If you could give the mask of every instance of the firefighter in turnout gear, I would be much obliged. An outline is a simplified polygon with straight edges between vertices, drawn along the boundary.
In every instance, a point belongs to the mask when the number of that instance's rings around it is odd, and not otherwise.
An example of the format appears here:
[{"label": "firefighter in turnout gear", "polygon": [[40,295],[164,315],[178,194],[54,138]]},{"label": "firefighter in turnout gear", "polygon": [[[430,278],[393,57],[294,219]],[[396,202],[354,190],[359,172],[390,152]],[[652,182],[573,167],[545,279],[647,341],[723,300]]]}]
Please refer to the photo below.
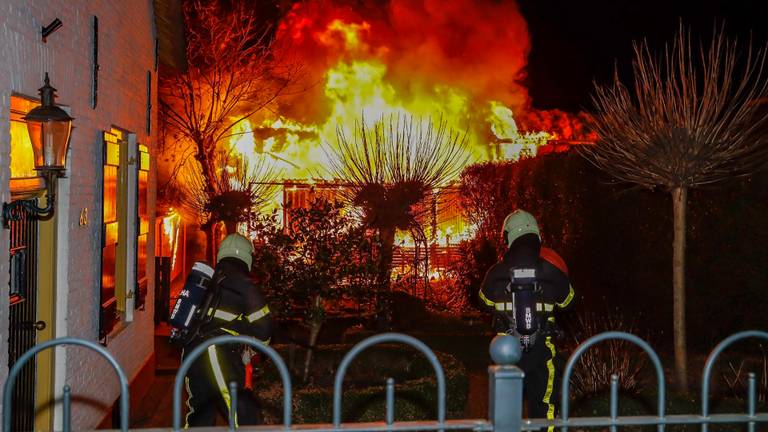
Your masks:
[{"label": "firefighter in turnout gear", "polygon": [[517,210],[506,217],[503,226],[503,232],[508,248],[502,260],[490,268],[485,277],[479,295],[482,305],[494,313],[494,329],[498,334],[506,333],[520,338],[523,354],[518,366],[524,371],[524,396],[527,402],[529,418],[555,419],[555,401],[558,394],[555,363],[556,349],[553,341],[555,333],[555,310],[567,308],[571,303],[575,294],[569,282],[567,267],[561,257],[552,250],[541,246],[539,227],[534,217],[525,211]]},{"label": "firefighter in turnout gear", "polygon": [[[260,289],[249,277],[254,249],[252,242],[241,234],[230,234],[223,240],[218,251],[217,262],[212,280],[215,285],[217,298],[206,313],[207,319],[201,327],[200,335],[184,348],[184,353],[190,352],[193,348],[208,339],[225,334],[251,336],[265,344],[269,343],[272,332],[272,322],[269,308]],[[238,387],[236,425],[252,425],[261,422],[256,399],[250,391],[244,389],[246,381],[246,368],[249,364],[252,351],[247,347],[230,344],[211,347],[195,361],[186,378],[187,402],[188,410],[185,427],[215,426],[217,410],[227,419],[230,407],[229,383],[235,381]]]}]

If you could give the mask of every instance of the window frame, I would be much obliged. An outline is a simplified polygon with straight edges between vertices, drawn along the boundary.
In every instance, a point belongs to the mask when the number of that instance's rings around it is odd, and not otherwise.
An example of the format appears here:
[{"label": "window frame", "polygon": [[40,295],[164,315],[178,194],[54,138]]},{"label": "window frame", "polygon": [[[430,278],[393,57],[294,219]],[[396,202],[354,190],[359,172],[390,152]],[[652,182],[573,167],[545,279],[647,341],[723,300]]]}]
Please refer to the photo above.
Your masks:
[{"label": "window frame", "polygon": [[[102,191],[100,228],[101,234],[99,291],[99,339],[105,343],[109,334],[113,332],[122,320],[119,313],[118,300],[118,262],[120,211],[120,200],[121,154],[125,153],[121,147],[123,131],[113,128],[109,131],[104,131],[102,135],[102,170],[101,187]],[[110,242],[114,237],[114,252],[113,262],[114,268],[110,269],[113,283],[111,296],[106,294],[105,277],[106,268],[105,257],[107,253],[107,247],[113,246]],[[114,186],[108,183],[108,167],[110,171],[115,171],[114,178]]]},{"label": "window frame", "polygon": [[[117,127],[113,127],[109,130],[102,133],[103,152],[101,185],[102,190],[100,274],[99,291],[99,339],[104,344],[123,328],[133,321],[137,302],[139,284],[137,280],[138,244],[140,227],[139,214],[139,166],[141,159],[136,134]],[[114,282],[113,295],[108,299],[105,295],[105,270],[112,270],[105,267],[106,246],[114,246],[114,265],[113,274]],[[116,171],[114,190],[108,189],[106,181],[107,167],[114,167]],[[107,192],[113,193],[114,203],[110,204],[115,210],[114,219],[107,220]],[[107,244],[111,238],[116,238],[116,242]],[[109,150],[114,150],[117,154],[111,154]],[[116,224],[115,228],[107,226]]]}]

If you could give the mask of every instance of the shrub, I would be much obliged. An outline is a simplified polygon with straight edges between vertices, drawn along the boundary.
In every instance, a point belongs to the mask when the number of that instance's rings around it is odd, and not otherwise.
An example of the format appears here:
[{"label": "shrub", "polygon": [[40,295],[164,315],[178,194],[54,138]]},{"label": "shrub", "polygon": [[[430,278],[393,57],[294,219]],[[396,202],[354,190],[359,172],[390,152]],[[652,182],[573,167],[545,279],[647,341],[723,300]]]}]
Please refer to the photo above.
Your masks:
[{"label": "shrub", "polygon": [[755,358],[751,358],[740,353],[738,360],[732,360],[727,362],[727,367],[721,374],[721,379],[728,391],[730,396],[737,400],[742,401],[746,399],[748,392],[748,373],[755,371],[756,387],[756,401],[759,405],[768,406],[768,346],[764,343],[759,343],[759,355]]},{"label": "shrub", "polygon": [[[347,371],[343,388],[342,421],[350,422],[383,421],[385,417],[385,380],[390,377],[395,378],[395,417],[397,421],[437,419],[437,387],[433,369],[424,356],[408,348],[397,345],[382,345],[366,350],[355,359]],[[333,392],[333,380],[337,367],[344,355],[352,347],[348,345],[331,345],[320,347],[313,372],[312,384],[303,388],[294,388],[293,399],[293,420],[297,423],[328,423],[332,421]],[[464,366],[452,356],[437,352],[437,356],[444,370],[446,381],[446,412],[448,417],[459,418],[463,415],[468,389],[468,379]],[[258,395],[264,409],[266,424],[279,424],[282,419],[282,386],[275,368],[271,366],[266,368],[257,379]],[[286,348],[277,346],[278,352],[285,352]]]},{"label": "shrub", "polygon": [[[308,208],[289,209],[289,221],[286,227],[280,227],[277,223],[275,214],[257,219],[253,226],[262,247],[257,248],[253,266],[270,277],[263,277],[266,294],[276,315],[302,316],[309,330],[307,345],[314,346],[317,342],[328,312],[337,312],[347,304],[359,308],[372,291],[377,269],[372,255],[373,244],[365,231],[341,203],[315,199]],[[304,368],[304,380],[308,378],[313,352],[308,350]]]},{"label": "shrub", "polygon": [[470,310],[472,306],[471,301],[470,294],[466,288],[459,282],[457,278],[449,276],[435,281],[430,281],[430,294],[427,300],[427,307],[432,311],[450,313],[456,316],[460,315]]},{"label": "shrub", "polygon": [[[619,379],[619,387],[625,394],[640,395],[645,389],[645,371],[650,362],[647,356],[640,348],[629,342],[617,339],[611,339],[593,346],[583,353],[575,366],[570,382],[570,394],[577,399],[583,399],[602,392],[607,392],[610,388],[611,374],[617,374]],[[592,336],[607,331],[620,331],[635,334],[639,333],[636,322],[624,320],[620,315],[599,315],[595,313],[582,313],[577,315],[574,321],[569,323],[570,343],[566,343],[566,350],[572,352],[582,343]]]}]

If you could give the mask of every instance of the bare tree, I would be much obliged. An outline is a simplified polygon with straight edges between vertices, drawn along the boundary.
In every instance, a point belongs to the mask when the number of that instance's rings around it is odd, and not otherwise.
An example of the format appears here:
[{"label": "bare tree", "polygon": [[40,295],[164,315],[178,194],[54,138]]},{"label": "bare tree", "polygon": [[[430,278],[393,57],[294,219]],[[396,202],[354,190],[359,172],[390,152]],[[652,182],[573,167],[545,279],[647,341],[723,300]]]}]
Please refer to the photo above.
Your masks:
[{"label": "bare tree", "polygon": [[716,28],[710,45],[693,47],[690,32],[681,27],[672,44],[666,46],[662,56],[654,55],[646,42],[635,44],[633,92],[622,84],[616,73],[613,83],[605,86],[597,85],[593,100],[597,111],[594,121],[594,127],[600,138],[597,146],[585,146],[584,155],[595,165],[621,181],[631,182],[650,189],[662,188],[672,194],[674,228],[673,245],[673,313],[676,380],[681,390],[687,391],[687,357],[685,315],[685,256],[687,191],[691,188],[714,183],[752,173],[768,162],[768,140],[764,131],[768,121],[768,112],[760,110],[759,100],[768,96],[768,80],[766,76],[766,48],[754,50],[750,43],[745,54],[737,50],[737,41],[725,36],[723,27]]},{"label": "bare tree", "polygon": [[177,175],[184,164],[196,162],[205,197],[214,197],[221,192],[217,190],[218,174],[222,167],[217,165],[217,152],[229,150],[223,144],[232,134],[235,127],[269,106],[284,92],[295,77],[298,67],[286,58],[276,59],[274,53],[287,50],[275,50],[269,32],[260,27],[253,9],[244,2],[232,2],[192,0],[185,3],[184,10],[187,41],[186,53],[188,65],[186,71],[163,75],[160,84],[160,96],[164,118],[176,139],[168,151],[183,151],[171,173],[171,186],[178,180]]},{"label": "bare tree", "polygon": [[342,128],[338,128],[336,146],[329,146],[329,169],[332,175],[348,184],[344,194],[349,202],[362,210],[364,224],[378,232],[380,244],[377,285],[380,289],[389,287],[396,229],[407,230],[413,228],[430,208],[429,202],[437,189],[455,179],[469,160],[466,144],[466,135],[449,129],[445,121],[415,121],[411,118],[390,117],[380,119],[371,126],[367,126],[364,119],[355,126],[352,141],[347,138]]}]

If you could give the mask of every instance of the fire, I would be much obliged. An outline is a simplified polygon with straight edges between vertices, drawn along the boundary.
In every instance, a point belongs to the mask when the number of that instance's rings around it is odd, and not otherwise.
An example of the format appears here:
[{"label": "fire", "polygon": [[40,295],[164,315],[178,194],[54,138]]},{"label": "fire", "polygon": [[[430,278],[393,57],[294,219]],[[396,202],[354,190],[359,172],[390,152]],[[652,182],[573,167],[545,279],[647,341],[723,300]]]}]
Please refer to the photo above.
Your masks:
[{"label": "fire", "polygon": [[523,156],[527,156],[531,157],[536,156],[539,147],[546,145],[548,141],[555,138],[555,135],[545,131],[531,132],[520,134],[513,116],[511,109],[496,101],[490,101],[490,108],[491,113],[488,118],[494,136],[498,139],[501,150],[501,158],[509,160],[516,160]]},{"label": "fire", "polygon": [[360,24],[350,23],[345,23],[343,20],[337,19],[331,22],[327,27],[326,31],[317,34],[317,39],[320,44],[327,46],[331,46],[340,38],[336,37],[340,35],[345,45],[348,50],[359,49],[362,43],[361,35],[370,31],[370,26],[366,21]]},{"label": "fire", "polygon": [[[429,244],[444,247],[454,246],[459,243],[473,238],[477,228],[473,226],[462,227],[465,229],[457,229],[455,225],[447,224],[440,224],[435,231],[435,235],[431,236],[431,230],[427,229],[425,234]],[[415,247],[416,243],[412,235],[408,232],[398,231],[395,237],[395,245],[408,248]]]},{"label": "fire", "polygon": [[[306,72],[302,88],[307,90],[278,102],[277,107],[241,123],[233,133],[230,143],[232,152],[246,159],[268,157],[283,179],[304,182],[344,180],[327,178],[328,157],[326,145],[334,143],[340,130],[351,137],[361,121],[371,124],[382,117],[401,116],[445,121],[452,130],[466,132],[472,162],[501,159],[516,160],[523,156],[536,156],[542,146],[562,137],[545,126],[548,115],[532,115],[527,91],[519,82],[525,75],[525,66],[530,45],[527,26],[515,3],[486,0],[391,0],[378,7],[362,2],[310,0],[296,3],[278,26],[276,39],[304,61]],[[449,246],[472,237],[474,229],[459,217],[460,211],[452,208],[450,218],[437,218],[431,225],[425,222],[425,235],[430,245]],[[416,245],[410,233],[397,233],[396,244],[407,248]],[[285,197],[296,192],[287,188],[274,198],[274,207],[280,212]],[[569,125],[565,138],[570,139],[573,127]],[[526,124],[529,130],[522,130],[518,124]]]},{"label": "fire", "polygon": [[[524,21],[513,5],[499,5],[489,2],[479,9],[473,2],[461,1],[475,14],[467,19],[466,11],[456,5],[440,11],[429,1],[414,9],[424,14],[426,29],[412,27],[416,19],[410,3],[392,0],[388,7],[393,16],[388,20],[363,17],[365,12],[351,13],[348,7],[336,7],[324,1],[298,3],[280,24],[277,39],[290,39],[291,48],[301,53],[309,69],[307,83],[323,83],[283,103],[275,116],[266,115],[245,127],[251,131],[236,131],[233,147],[243,155],[263,154],[271,158],[284,177],[290,179],[326,178],[327,155],[323,145],[335,142],[339,127],[349,136],[360,121],[371,123],[385,116],[409,116],[444,120],[455,131],[466,131],[473,162],[502,158],[515,160],[522,154],[535,155],[538,148],[554,136],[547,132],[519,132],[512,112],[529,104],[527,93],[515,80],[522,74],[529,41]],[[471,41],[461,47],[450,28],[456,20],[477,26],[472,34],[462,35]],[[453,58],[450,42],[475,59]],[[503,25],[497,18],[499,13],[507,13]],[[438,19],[439,24],[430,24],[429,16]],[[439,69],[430,65],[434,62],[443,65]],[[431,26],[434,34],[423,33]]]},{"label": "fire", "polygon": [[160,248],[161,253],[167,250],[172,259],[171,268],[175,268],[178,253],[179,239],[179,232],[181,224],[181,216],[174,209],[170,209],[168,214],[162,218],[163,233]]}]

